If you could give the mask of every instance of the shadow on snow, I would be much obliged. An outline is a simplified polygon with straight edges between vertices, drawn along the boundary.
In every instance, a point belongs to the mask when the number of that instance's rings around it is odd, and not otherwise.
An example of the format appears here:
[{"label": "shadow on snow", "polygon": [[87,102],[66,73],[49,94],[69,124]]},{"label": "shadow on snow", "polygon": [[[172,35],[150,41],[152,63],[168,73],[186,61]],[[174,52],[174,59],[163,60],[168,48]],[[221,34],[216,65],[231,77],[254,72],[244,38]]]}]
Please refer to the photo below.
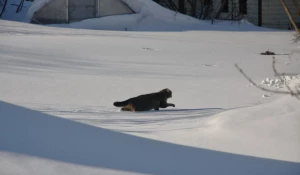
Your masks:
[{"label": "shadow on snow", "polygon": [[194,174],[204,174],[208,175],[223,174],[254,174],[258,175],[275,174],[300,174],[300,163],[291,162],[260,158],[214,151],[206,149],[195,148],[142,138],[95,127],[46,114],[10,104],[0,101],[0,151],[23,154],[48,159],[82,165],[141,173],[169,175]]}]

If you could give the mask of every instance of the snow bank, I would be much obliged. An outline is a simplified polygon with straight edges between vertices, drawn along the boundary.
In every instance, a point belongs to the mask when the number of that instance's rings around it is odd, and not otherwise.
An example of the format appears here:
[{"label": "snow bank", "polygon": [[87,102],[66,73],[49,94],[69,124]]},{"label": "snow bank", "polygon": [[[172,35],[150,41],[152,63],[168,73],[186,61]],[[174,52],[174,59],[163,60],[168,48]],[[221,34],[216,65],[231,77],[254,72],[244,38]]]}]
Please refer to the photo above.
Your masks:
[{"label": "snow bank", "polygon": [[[151,174],[205,174],[209,175],[228,174],[238,175],[251,174],[267,175],[286,174],[298,175],[300,171],[299,136],[299,101],[288,96],[275,95],[266,99],[261,97],[262,92],[256,88],[247,86],[249,82],[234,68],[234,63],[241,65],[253,80],[258,82],[267,77],[272,77],[271,58],[259,54],[262,50],[269,49],[277,53],[286,53],[296,46],[290,42],[293,37],[291,32],[218,32],[212,31],[190,32],[129,32],[78,30],[35,25],[9,21],[0,21],[0,91],[2,102],[0,102],[0,174],[108,174]],[[118,112],[112,103],[117,100],[122,100],[138,95],[153,92],[167,87],[173,91],[173,98],[169,101],[176,104],[176,108],[166,110],[137,113]],[[299,66],[294,62],[290,64],[278,65],[279,71],[282,66],[290,72],[299,72]],[[285,55],[277,55],[281,62],[285,62],[290,58]],[[294,50],[293,55],[299,63],[299,50]],[[33,111],[19,106],[30,107]]]},{"label": "snow bank", "polygon": [[299,119],[300,109],[299,107],[300,103],[296,98],[286,95],[270,103],[262,104],[245,108],[232,110],[218,114],[212,118],[211,123],[214,126],[212,130],[214,139],[221,141],[222,139],[222,145],[221,150],[229,150],[234,147],[234,151],[242,152],[248,155],[256,155],[255,150],[260,150],[264,157],[272,158],[277,157],[277,159],[285,160],[287,159],[299,162],[300,149],[298,149],[300,141],[299,133],[300,131],[300,117]]},{"label": "snow bank", "polygon": [[163,7],[151,0],[122,0],[137,14],[117,15],[104,17],[92,19],[87,19],[79,22],[75,22],[70,24],[56,24],[52,26],[65,27],[77,28],[90,29],[106,30],[139,31],[180,31],[188,29],[204,29],[207,23],[193,18],[189,16],[178,13],[170,10]]},{"label": "snow bank", "polygon": [[194,24],[199,24],[202,22],[201,21],[194,18],[165,8],[151,0],[133,0],[135,1],[129,0],[121,0],[124,2],[136,12],[137,12],[143,17],[151,16],[152,17],[158,20],[159,19],[166,22],[176,21],[183,24],[183,23]]},{"label": "snow bank", "polygon": [[297,75],[293,76],[281,76],[281,78],[277,78],[271,79],[267,77],[265,80],[262,80],[260,85],[262,86],[266,86],[278,89],[283,88],[287,85],[293,84],[299,80],[300,79],[300,75]]},{"label": "snow bank", "polygon": [[[250,31],[255,30],[264,31],[270,29],[260,28],[251,24],[246,21],[232,22],[226,21],[217,23],[212,25],[210,21],[206,21],[195,19],[195,18],[172,11],[163,7],[151,0],[121,0],[125,3],[132,9],[137,13],[135,14],[116,15],[98,18],[88,19],[81,21],[68,24],[57,24],[52,26],[62,27],[77,28],[88,29],[101,30],[142,31],[174,31],[197,30],[230,30],[241,31],[245,30]],[[35,12],[37,11],[47,3],[51,0],[36,0],[31,6],[28,11],[26,17],[26,21],[30,22]]]},{"label": "snow bank", "polygon": [[[137,137],[87,125],[56,117],[3,102],[0,102],[0,170],[1,174],[54,174],[71,173],[80,174],[84,169],[88,173],[99,173],[128,174],[128,172],[144,174],[160,174],[171,175],[194,174],[204,174],[208,175],[225,174],[264,175],[268,174],[277,175],[287,174],[291,175],[295,175],[300,172],[299,163],[281,161],[231,154],[198,148],[184,146]],[[30,165],[28,166],[19,166],[22,159],[22,165]],[[74,166],[76,166],[77,171],[74,171]]]},{"label": "snow bank", "polygon": [[105,30],[138,31],[175,31],[198,30],[220,30],[243,31],[265,31],[271,29],[261,28],[256,26],[244,20],[237,22],[233,22],[227,21],[219,22],[215,24],[211,24],[210,20],[207,21],[195,19],[195,18],[167,9],[163,7],[151,0],[121,0],[125,3],[136,12],[136,14],[124,15],[117,15],[99,18],[91,19],[84,20],[79,22],[75,22],[70,24],[58,24],[52,26],[63,27],[79,28],[86,29]]}]

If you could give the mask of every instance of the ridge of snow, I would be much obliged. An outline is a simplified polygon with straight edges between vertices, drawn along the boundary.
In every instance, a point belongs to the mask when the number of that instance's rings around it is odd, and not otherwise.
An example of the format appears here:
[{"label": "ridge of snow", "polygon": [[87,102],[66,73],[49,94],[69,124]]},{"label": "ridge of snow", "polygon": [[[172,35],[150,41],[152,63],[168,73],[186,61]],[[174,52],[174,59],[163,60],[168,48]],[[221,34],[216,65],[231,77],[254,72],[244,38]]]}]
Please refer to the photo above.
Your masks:
[{"label": "ridge of snow", "polygon": [[[273,175],[280,175],[284,174],[295,175],[300,172],[299,163],[294,162],[260,158],[256,157],[221,152],[207,149],[185,146],[138,137],[84,124],[42,113],[0,101],[1,116],[0,119],[0,170],[1,174],[42,174],[66,174],[81,174],[84,170],[84,174],[91,173],[109,173],[122,175],[131,172],[135,174],[164,174],[169,175],[196,174],[203,173],[207,175],[223,174],[264,175],[268,174]],[[78,169],[76,172],[74,168]]]}]

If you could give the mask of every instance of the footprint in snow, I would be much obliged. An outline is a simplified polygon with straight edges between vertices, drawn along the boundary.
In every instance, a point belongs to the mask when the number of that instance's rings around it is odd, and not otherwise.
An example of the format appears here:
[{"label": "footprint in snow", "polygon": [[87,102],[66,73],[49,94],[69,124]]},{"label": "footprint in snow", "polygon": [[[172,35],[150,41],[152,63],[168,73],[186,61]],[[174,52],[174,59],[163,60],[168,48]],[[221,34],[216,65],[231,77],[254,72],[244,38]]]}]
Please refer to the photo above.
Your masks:
[{"label": "footprint in snow", "polygon": [[146,50],[153,50],[156,51],[160,49],[158,49],[145,47],[141,49]]},{"label": "footprint in snow", "polygon": [[217,67],[219,65],[213,64],[200,64],[200,66],[205,67]]}]

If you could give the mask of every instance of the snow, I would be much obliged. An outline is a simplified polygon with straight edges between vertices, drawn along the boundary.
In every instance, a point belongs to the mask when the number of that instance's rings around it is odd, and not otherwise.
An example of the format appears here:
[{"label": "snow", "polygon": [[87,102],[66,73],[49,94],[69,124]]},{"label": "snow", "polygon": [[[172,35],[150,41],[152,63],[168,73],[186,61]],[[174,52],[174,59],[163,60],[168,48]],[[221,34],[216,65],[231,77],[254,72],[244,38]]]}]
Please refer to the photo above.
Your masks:
[{"label": "snow", "polygon": [[[299,100],[291,96],[261,91],[249,83],[233,65],[238,64],[257,84],[275,90],[286,90],[285,84],[275,77],[272,68],[272,56],[259,55],[266,49],[283,55],[276,55],[276,67],[279,72],[299,73],[300,51],[296,44],[291,42],[293,37],[291,32],[267,31],[244,22],[239,25],[220,23],[212,26],[206,21],[187,20],[186,16],[176,14],[176,20],[171,20],[173,12],[162,8],[151,2],[139,0],[134,3],[137,14],[106,17],[70,24],[65,28],[60,25],[42,26],[19,22],[0,20],[0,173],[5,174],[111,174],[115,175],[136,174],[162,174],[166,175],[193,174],[225,174],[238,175],[242,174],[275,175],[287,174],[296,175],[300,174],[300,115]],[[158,111],[138,112],[121,112],[112,103],[142,94],[158,91],[167,87],[173,91],[173,97],[167,101],[175,104],[176,108],[169,108]],[[290,87],[299,88],[299,75],[284,77]],[[128,19],[127,24],[114,25],[121,19]],[[91,30],[98,28],[124,31]],[[135,22],[144,16],[140,23]],[[16,21],[24,20],[16,17]]]},{"label": "snow", "polygon": [[244,20],[233,22],[225,21],[212,24],[210,20],[202,21],[196,20],[171,11],[173,18],[168,15],[165,16],[168,20],[159,19],[148,14],[144,16],[144,13],[126,15],[112,16],[105,17],[93,19],[87,19],[79,22],[75,22],[68,24],[52,24],[51,26],[59,27],[72,28],[82,29],[103,30],[129,31],[184,31],[197,30],[234,31],[271,31],[271,29],[261,28],[255,26]]},{"label": "snow", "polygon": [[274,88],[279,89],[285,87],[286,85],[293,84],[294,81],[298,81],[299,78],[300,80],[300,75],[288,76],[289,75],[285,76],[281,76],[281,78],[277,78],[271,79],[267,77],[264,81],[263,79],[261,83],[262,87],[263,85]]},{"label": "snow", "polygon": [[178,13],[164,8],[160,6],[152,1],[138,0],[132,1],[122,0],[126,3],[137,13],[135,14],[121,15],[109,16],[100,18],[90,19],[84,20],[79,22],[75,22],[68,24],[57,24],[51,25],[56,27],[77,28],[82,29],[105,30],[130,31],[181,31],[200,30],[233,31],[270,31],[272,30],[255,26],[245,20],[234,22],[225,21],[221,22],[216,20],[212,25],[210,20],[202,21],[193,18],[189,16]]},{"label": "snow", "polygon": [[[0,164],[2,174],[29,174],[42,172],[48,174],[60,174],[64,173],[69,174],[93,174],[97,173],[126,174],[130,172],[145,174],[198,174],[204,172],[207,174],[220,174],[226,172],[233,174],[294,174],[299,172],[299,164],[295,163],[232,154],[205,149],[185,146],[143,138],[112,131],[98,127],[94,127],[34,111],[7,103],[1,102],[1,128],[0,137],[1,141]],[[212,168],[216,165],[219,168]]]}]

